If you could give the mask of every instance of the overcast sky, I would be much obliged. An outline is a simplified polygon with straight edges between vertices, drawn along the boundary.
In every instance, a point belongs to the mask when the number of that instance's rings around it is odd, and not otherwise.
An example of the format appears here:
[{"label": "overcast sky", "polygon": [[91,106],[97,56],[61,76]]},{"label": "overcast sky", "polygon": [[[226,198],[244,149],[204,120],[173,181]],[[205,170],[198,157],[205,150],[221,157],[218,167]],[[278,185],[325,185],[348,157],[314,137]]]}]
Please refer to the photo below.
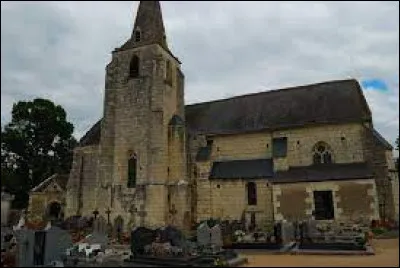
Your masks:
[{"label": "overcast sky", "polygon": [[[393,144],[399,129],[399,2],[183,2],[161,2],[168,41],[172,50],[181,61],[186,78],[185,99],[187,104],[261,91],[337,79],[355,78],[365,85],[364,92],[372,111],[376,128]],[[7,2],[1,1],[1,125],[9,123],[12,104],[20,100],[31,100],[36,97],[48,98],[65,108],[69,119],[75,126],[75,134],[78,139],[102,116],[103,106],[105,67],[111,58],[111,51],[125,42],[130,36],[138,2]],[[387,84],[385,90],[368,81],[375,79]]]}]

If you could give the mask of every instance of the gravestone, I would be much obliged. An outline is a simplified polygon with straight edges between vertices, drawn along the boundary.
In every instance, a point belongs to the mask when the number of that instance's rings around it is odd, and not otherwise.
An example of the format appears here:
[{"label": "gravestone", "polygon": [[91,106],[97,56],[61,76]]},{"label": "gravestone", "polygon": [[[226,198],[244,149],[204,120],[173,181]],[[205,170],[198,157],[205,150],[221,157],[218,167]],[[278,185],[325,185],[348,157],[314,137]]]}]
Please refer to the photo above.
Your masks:
[{"label": "gravestone", "polygon": [[26,230],[20,229],[15,231],[15,235],[17,239],[17,250],[18,254],[17,261],[17,267],[32,267],[34,262],[34,253],[35,231],[31,230]]},{"label": "gravestone", "polygon": [[45,263],[43,264],[48,264],[53,261],[62,261],[66,253],[67,249],[73,246],[72,240],[70,235],[68,232],[57,227],[52,227],[46,231],[46,235],[45,258]]},{"label": "gravestone", "polygon": [[295,240],[295,229],[292,222],[282,222],[281,235],[281,240],[283,244],[285,244],[291,242]]},{"label": "gravestone", "polygon": [[114,232],[119,242],[121,242],[122,235],[124,228],[124,221],[123,219],[120,215],[116,217],[114,221]]},{"label": "gravestone", "polygon": [[104,217],[102,216],[98,216],[93,222],[93,233],[106,234],[107,232],[107,223]]},{"label": "gravestone", "polygon": [[185,238],[182,232],[176,228],[172,226],[168,226],[164,228],[164,231],[166,235],[167,239],[171,244],[173,246],[181,247],[181,248],[185,247]]},{"label": "gravestone", "polygon": [[68,232],[57,227],[51,227],[50,229],[41,231],[25,230],[20,230],[16,232],[16,235],[18,243],[18,267],[32,267],[36,265],[45,265],[49,264],[53,261],[62,261],[66,254],[66,250],[72,246],[72,240]]},{"label": "gravestone", "polygon": [[218,249],[220,249],[223,245],[222,237],[221,228],[219,224],[218,224],[214,226],[210,229],[211,238],[210,241],[211,245],[215,246]]},{"label": "gravestone", "polygon": [[277,244],[281,244],[282,242],[282,222],[276,222],[274,225],[274,231],[275,243]]},{"label": "gravestone", "polygon": [[100,244],[104,246],[107,245],[108,241],[107,228],[107,223],[104,217],[102,216],[98,216],[93,222],[93,230],[91,236],[87,237],[87,242],[90,244]]},{"label": "gravestone", "polygon": [[208,222],[204,222],[200,224],[197,229],[197,241],[199,246],[209,246],[211,243],[211,236],[210,229],[207,223]]},{"label": "gravestone", "polygon": [[306,237],[311,239],[317,236],[318,236],[319,232],[317,226],[318,222],[315,220],[311,219],[311,220],[306,221],[306,229],[305,227],[306,233]]},{"label": "gravestone", "polygon": [[156,236],[156,232],[150,229],[143,227],[137,227],[132,230],[131,235],[131,251],[133,255],[139,255],[144,254],[145,250],[144,251],[145,246],[151,245],[155,240]]}]

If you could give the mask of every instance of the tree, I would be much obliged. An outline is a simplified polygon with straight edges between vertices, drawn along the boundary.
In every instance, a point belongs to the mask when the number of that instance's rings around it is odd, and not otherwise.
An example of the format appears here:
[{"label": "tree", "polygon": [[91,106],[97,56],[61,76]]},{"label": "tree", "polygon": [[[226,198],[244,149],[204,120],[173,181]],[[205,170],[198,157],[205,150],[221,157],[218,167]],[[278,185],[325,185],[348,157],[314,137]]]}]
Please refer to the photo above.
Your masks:
[{"label": "tree", "polygon": [[15,195],[15,201],[12,205],[17,208],[22,208],[27,206],[29,190],[50,176],[55,173],[68,173],[72,162],[72,152],[77,142],[72,135],[73,131],[73,125],[66,120],[66,111],[60,106],[55,104],[49,100],[37,98],[32,101],[21,101],[13,105],[11,122],[6,125],[2,131],[1,142],[1,174],[2,184],[7,190]]}]

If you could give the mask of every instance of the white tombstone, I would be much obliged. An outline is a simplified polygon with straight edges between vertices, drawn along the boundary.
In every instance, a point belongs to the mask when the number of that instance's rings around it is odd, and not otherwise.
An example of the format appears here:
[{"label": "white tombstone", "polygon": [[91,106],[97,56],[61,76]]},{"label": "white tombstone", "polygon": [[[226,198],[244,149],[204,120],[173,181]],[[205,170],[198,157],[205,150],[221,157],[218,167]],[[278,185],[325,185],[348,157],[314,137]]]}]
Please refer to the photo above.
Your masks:
[{"label": "white tombstone", "polygon": [[48,222],[44,230],[48,230],[52,227],[51,222],[52,221],[48,221]]}]

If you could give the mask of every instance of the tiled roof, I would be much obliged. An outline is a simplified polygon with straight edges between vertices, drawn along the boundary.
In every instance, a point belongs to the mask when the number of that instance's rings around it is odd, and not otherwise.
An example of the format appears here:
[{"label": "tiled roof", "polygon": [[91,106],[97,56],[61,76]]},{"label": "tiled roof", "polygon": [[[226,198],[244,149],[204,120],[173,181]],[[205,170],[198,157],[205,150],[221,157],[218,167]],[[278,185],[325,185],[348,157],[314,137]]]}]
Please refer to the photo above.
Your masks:
[{"label": "tiled roof", "polygon": [[292,167],[288,169],[290,170],[277,172],[274,177],[270,181],[277,184],[282,183],[309,182],[314,182],[334,180],[348,180],[361,179],[372,178],[373,174],[372,170],[367,163],[350,163],[348,164],[336,164],[316,165],[300,167]]},{"label": "tiled roof", "polygon": [[252,159],[250,160],[237,160],[218,162],[214,162],[211,170],[209,178],[212,179],[249,179],[264,178],[268,178],[273,176],[273,163],[272,159]]}]

